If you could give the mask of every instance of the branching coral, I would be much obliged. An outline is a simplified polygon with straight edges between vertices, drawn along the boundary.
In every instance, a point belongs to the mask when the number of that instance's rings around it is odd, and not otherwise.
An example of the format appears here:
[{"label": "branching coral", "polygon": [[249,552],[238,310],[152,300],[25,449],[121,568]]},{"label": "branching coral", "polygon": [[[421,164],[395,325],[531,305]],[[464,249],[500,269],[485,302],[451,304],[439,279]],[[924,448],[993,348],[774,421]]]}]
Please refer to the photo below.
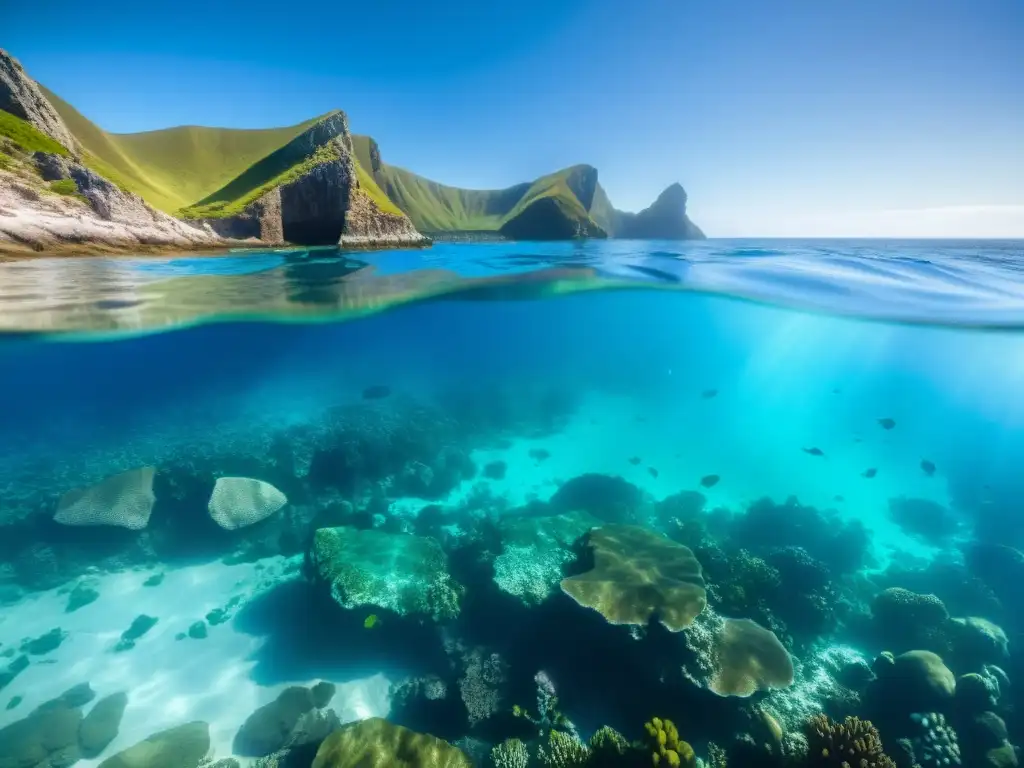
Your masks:
[{"label": "branching coral", "polygon": [[542,765],[552,768],[585,768],[590,756],[590,749],[574,735],[560,731],[552,730],[549,734],[547,744],[540,747],[538,751],[538,757]]},{"label": "branching coral", "polygon": [[847,717],[843,723],[835,723],[824,715],[816,715],[809,720],[805,728],[809,747],[808,761],[811,768],[896,768],[894,761],[884,754],[878,731],[872,723],[855,717]]},{"label": "branching coral", "polygon": [[527,768],[530,756],[526,745],[519,739],[511,738],[493,748],[490,755],[493,768]]}]

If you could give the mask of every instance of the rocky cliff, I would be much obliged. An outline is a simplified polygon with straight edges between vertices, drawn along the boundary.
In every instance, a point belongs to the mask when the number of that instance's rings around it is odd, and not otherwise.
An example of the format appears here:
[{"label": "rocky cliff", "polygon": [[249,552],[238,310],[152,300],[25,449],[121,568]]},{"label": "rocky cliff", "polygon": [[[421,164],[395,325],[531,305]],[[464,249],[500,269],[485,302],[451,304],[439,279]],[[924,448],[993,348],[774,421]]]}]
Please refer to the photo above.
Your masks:
[{"label": "rocky cliff", "polygon": [[681,184],[675,183],[664,190],[652,205],[636,214],[618,212],[615,237],[638,239],[702,239],[706,236],[688,217],[686,210],[688,197]]},{"label": "rocky cliff", "polygon": [[46,99],[35,82],[26,74],[21,64],[4,50],[0,49],[0,110],[6,111],[25,121],[70,151],[76,151],[76,143],[67,127],[52,106]]},{"label": "rocky cliff", "polygon": [[0,110],[7,114],[0,129],[0,252],[77,252],[141,251],[156,248],[182,249],[293,244],[338,244],[350,247],[415,246],[430,244],[403,214],[383,209],[358,174],[346,117],[340,110],[323,117],[294,139],[252,165],[218,192],[221,201],[240,201],[237,212],[226,215],[182,219],[154,209],[141,198],[99,174],[90,157],[40,89],[16,60],[0,49]]},{"label": "rocky cliff", "polygon": [[[407,216],[383,210],[360,181],[346,115],[339,110],[251,168],[255,179],[276,175],[280,168],[298,167],[303,170],[250,203],[238,215],[201,219],[202,223],[225,237],[255,237],[268,244],[291,243],[310,245],[340,245],[344,247],[421,246],[430,244],[430,240],[417,231]],[[229,199],[235,192],[227,191],[216,192],[213,198]]]}]

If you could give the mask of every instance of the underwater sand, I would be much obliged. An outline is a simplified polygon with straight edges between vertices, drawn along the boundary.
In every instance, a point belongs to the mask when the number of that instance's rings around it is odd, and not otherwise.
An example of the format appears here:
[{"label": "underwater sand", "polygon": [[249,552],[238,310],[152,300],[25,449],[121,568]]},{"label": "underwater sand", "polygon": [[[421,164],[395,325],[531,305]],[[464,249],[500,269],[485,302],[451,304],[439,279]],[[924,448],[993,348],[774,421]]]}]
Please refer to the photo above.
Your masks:
[{"label": "underwater sand", "polygon": [[[77,766],[90,767],[157,732],[195,719],[209,722],[213,758],[232,756],[232,741],[242,723],[255,709],[275,699],[288,685],[312,685],[324,678],[293,680],[267,686],[257,685],[250,676],[264,638],[239,632],[232,621],[209,627],[207,639],[175,639],[193,623],[239,594],[248,600],[275,581],[287,562],[278,556],[260,562],[235,565],[213,563],[166,571],[136,571],[99,576],[93,581],[100,598],[70,614],[64,613],[68,598],[64,589],[38,593],[5,608],[0,616],[0,642],[5,647],[19,645],[23,639],[38,637],[58,626],[69,635],[56,651],[32,658],[32,664],[0,694],[4,705],[15,695],[24,699],[14,710],[0,710],[0,728],[24,717],[33,709],[78,684],[88,682],[97,695],[91,704],[108,695],[124,691],[130,696],[118,735],[98,759],[76,762]],[[331,705],[342,722],[388,714],[388,680],[382,674],[340,684]],[[134,618],[144,612],[160,621],[129,650],[113,654],[112,649]],[[158,586],[143,587],[145,579],[160,572],[166,576]]]}]

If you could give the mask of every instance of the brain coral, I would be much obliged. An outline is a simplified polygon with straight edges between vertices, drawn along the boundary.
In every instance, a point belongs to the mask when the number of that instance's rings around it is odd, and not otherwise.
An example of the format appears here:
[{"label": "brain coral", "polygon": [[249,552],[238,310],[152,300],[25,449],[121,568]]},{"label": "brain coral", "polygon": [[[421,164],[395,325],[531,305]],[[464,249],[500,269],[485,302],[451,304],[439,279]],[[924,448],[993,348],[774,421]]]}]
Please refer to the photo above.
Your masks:
[{"label": "brain coral", "polygon": [[431,538],[344,527],[318,529],[315,534],[310,556],[318,577],[330,587],[332,597],[344,608],[370,606],[393,611],[402,615],[424,614],[436,619],[453,618],[459,614],[459,602],[463,589],[448,574],[446,556],[437,541]]},{"label": "brain coral", "polygon": [[110,525],[139,531],[147,526],[155,501],[153,485],[156,470],[152,467],[144,467],[125,472],[106,479],[88,488],[71,490],[61,497],[54,520],[65,525],[82,526]]},{"label": "brain coral", "polygon": [[442,740],[426,734],[417,733],[379,718],[372,718],[347,725],[337,730],[321,743],[311,768],[472,768],[472,763],[462,751]]},{"label": "brain coral", "polygon": [[791,685],[794,679],[794,669],[791,656],[774,633],[747,619],[725,619],[715,641],[717,668],[709,683],[709,688],[719,695],[746,697],[760,690],[771,688],[785,688]]},{"label": "brain coral", "polygon": [[648,529],[626,525],[608,525],[588,533],[585,542],[593,558],[593,569],[561,581],[563,591],[581,605],[597,610],[611,624],[645,625],[653,615],[670,631],[676,632],[688,627],[707,605],[706,592],[701,567],[690,549]]},{"label": "brain coral", "polygon": [[256,479],[239,477],[222,477],[217,480],[210,498],[208,507],[211,518],[224,529],[233,530],[254,524],[268,517],[283,507],[287,502],[287,497],[273,485]]}]

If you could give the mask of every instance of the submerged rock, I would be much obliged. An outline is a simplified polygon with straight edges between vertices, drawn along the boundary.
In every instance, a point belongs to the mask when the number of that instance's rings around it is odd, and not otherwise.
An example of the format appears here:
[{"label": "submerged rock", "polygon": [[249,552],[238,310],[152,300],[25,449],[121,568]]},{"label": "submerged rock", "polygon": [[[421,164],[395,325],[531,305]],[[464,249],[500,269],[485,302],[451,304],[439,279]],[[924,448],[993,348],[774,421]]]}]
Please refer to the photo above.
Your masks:
[{"label": "submerged rock", "polygon": [[0,730],[0,765],[13,768],[67,768],[79,760],[78,733],[82,717],[81,711],[60,697],[41,706],[24,719],[15,722]]},{"label": "submerged rock", "polygon": [[57,649],[63,642],[68,637],[68,633],[64,632],[59,628],[54,628],[40,637],[24,642],[21,646],[20,650],[31,655],[45,655]]},{"label": "submerged rock", "polygon": [[147,633],[158,623],[158,619],[144,614],[141,614],[135,618],[129,628],[123,632],[119,641],[115,646],[114,651],[117,652],[125,651],[134,648],[136,641],[142,637]]},{"label": "submerged rock", "polygon": [[90,604],[99,598],[99,593],[91,584],[84,582],[79,582],[70,593],[68,597],[68,602],[64,612],[68,613],[72,613],[83,607]]},{"label": "submerged rock", "polygon": [[322,711],[317,707],[318,701],[323,701],[326,693],[324,688],[311,690],[300,686],[294,686],[283,691],[276,700],[255,710],[246,720],[234,738],[233,751],[237,754],[249,757],[265,757],[285,749],[319,742],[341,724],[333,710]]},{"label": "submerged rock", "polygon": [[131,747],[105,760],[100,764],[100,768],[191,768],[198,765],[206,756],[210,748],[209,726],[206,722],[196,721],[156,733]]},{"label": "submerged rock", "polygon": [[78,740],[82,756],[88,759],[97,758],[117,736],[122,718],[128,703],[128,695],[122,692],[105,697],[95,704],[79,725]]}]

